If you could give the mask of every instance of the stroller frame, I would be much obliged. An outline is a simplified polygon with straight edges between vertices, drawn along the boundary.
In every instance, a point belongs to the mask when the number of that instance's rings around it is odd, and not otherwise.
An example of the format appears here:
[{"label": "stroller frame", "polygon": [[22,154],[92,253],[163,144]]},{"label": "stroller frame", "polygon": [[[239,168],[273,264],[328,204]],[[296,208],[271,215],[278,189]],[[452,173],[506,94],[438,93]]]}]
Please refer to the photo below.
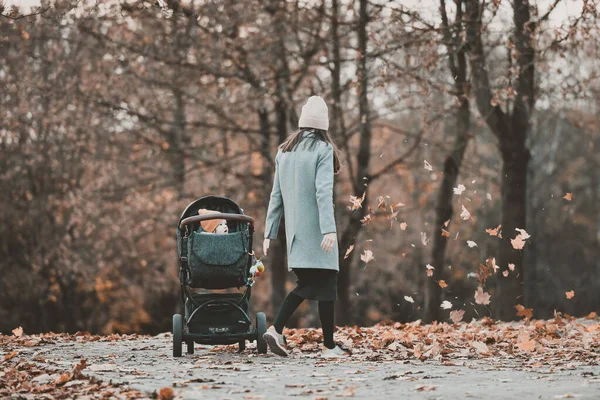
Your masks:
[{"label": "stroller frame", "polygon": [[[259,354],[267,353],[267,345],[263,338],[266,328],[266,315],[262,312],[256,313],[256,324],[252,324],[248,310],[253,282],[249,276],[244,283],[246,289],[243,294],[225,294],[217,293],[199,294],[191,293],[186,283],[186,277],[192,273],[188,264],[187,240],[194,231],[193,225],[203,221],[215,219],[224,219],[228,221],[236,221],[241,224],[248,224],[248,250],[253,248],[254,218],[243,214],[243,209],[229,198],[218,196],[204,196],[189,204],[183,212],[178,223],[178,227],[179,273],[181,301],[185,311],[184,315],[178,314],[173,315],[173,357],[180,357],[182,353],[182,343],[186,342],[188,354],[194,354],[194,343],[203,344],[230,344],[239,343],[240,352],[245,349],[245,340],[257,341],[257,349]],[[227,328],[209,327],[209,333],[196,332],[190,327],[195,324],[195,319],[210,308],[214,308],[225,312],[237,311],[248,327],[245,332],[228,332]],[[241,213],[219,213],[189,216],[190,210],[194,210],[198,203],[208,200],[224,201],[236,206]],[[254,251],[250,251],[246,268],[246,276],[251,268]],[[194,307],[188,316],[188,306]]]}]

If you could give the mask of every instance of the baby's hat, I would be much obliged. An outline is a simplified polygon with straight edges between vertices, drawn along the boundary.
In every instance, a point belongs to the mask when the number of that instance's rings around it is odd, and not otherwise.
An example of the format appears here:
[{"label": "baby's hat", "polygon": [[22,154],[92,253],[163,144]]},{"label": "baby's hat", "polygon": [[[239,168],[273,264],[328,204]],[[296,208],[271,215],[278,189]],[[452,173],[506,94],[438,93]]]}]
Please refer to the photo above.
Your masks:
[{"label": "baby's hat", "polygon": [[[213,219],[211,220],[201,221],[201,226],[203,230],[210,233],[214,232],[218,225],[220,224],[221,220],[219,219]],[[204,209],[199,209],[198,212],[199,215],[214,214],[220,214],[220,212],[219,211]]]}]

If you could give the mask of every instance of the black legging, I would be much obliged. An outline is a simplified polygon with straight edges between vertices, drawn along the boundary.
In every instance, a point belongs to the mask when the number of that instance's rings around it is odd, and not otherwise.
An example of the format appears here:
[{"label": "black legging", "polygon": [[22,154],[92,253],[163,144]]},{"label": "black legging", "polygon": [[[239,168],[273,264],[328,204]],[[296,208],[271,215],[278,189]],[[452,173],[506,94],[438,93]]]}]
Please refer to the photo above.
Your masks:
[{"label": "black legging", "polygon": [[[319,315],[322,327],[325,347],[332,349],[336,346],[333,338],[334,328],[334,301],[318,301],[318,305]],[[281,334],[285,325],[293,313],[303,301],[304,299],[291,291],[285,298],[274,323],[274,326],[277,332]]]}]

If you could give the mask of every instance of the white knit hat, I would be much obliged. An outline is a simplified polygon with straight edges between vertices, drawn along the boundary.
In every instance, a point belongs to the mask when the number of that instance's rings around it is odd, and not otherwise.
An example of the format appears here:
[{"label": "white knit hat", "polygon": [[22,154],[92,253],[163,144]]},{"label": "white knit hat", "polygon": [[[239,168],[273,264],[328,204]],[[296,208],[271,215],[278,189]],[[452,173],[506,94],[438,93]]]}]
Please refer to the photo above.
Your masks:
[{"label": "white knit hat", "polygon": [[302,108],[301,116],[300,116],[298,124],[299,128],[312,128],[324,130],[328,130],[329,125],[328,110],[326,102],[319,96],[311,96]]}]

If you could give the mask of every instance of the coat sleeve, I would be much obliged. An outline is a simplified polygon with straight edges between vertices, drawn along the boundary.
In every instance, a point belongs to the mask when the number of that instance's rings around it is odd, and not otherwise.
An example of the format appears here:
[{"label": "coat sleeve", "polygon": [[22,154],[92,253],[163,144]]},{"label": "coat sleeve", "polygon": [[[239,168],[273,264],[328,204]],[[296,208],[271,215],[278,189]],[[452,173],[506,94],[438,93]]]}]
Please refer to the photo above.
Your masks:
[{"label": "coat sleeve", "polygon": [[270,197],[265,224],[265,232],[264,237],[270,239],[276,239],[283,210],[283,200],[280,188],[279,177],[278,154],[275,159],[275,171],[273,185]]},{"label": "coat sleeve", "polygon": [[317,164],[315,184],[316,188],[316,197],[319,215],[319,219],[320,229],[322,234],[336,232],[336,228],[333,203],[334,173],[334,155],[332,146],[328,145],[320,151]]}]

